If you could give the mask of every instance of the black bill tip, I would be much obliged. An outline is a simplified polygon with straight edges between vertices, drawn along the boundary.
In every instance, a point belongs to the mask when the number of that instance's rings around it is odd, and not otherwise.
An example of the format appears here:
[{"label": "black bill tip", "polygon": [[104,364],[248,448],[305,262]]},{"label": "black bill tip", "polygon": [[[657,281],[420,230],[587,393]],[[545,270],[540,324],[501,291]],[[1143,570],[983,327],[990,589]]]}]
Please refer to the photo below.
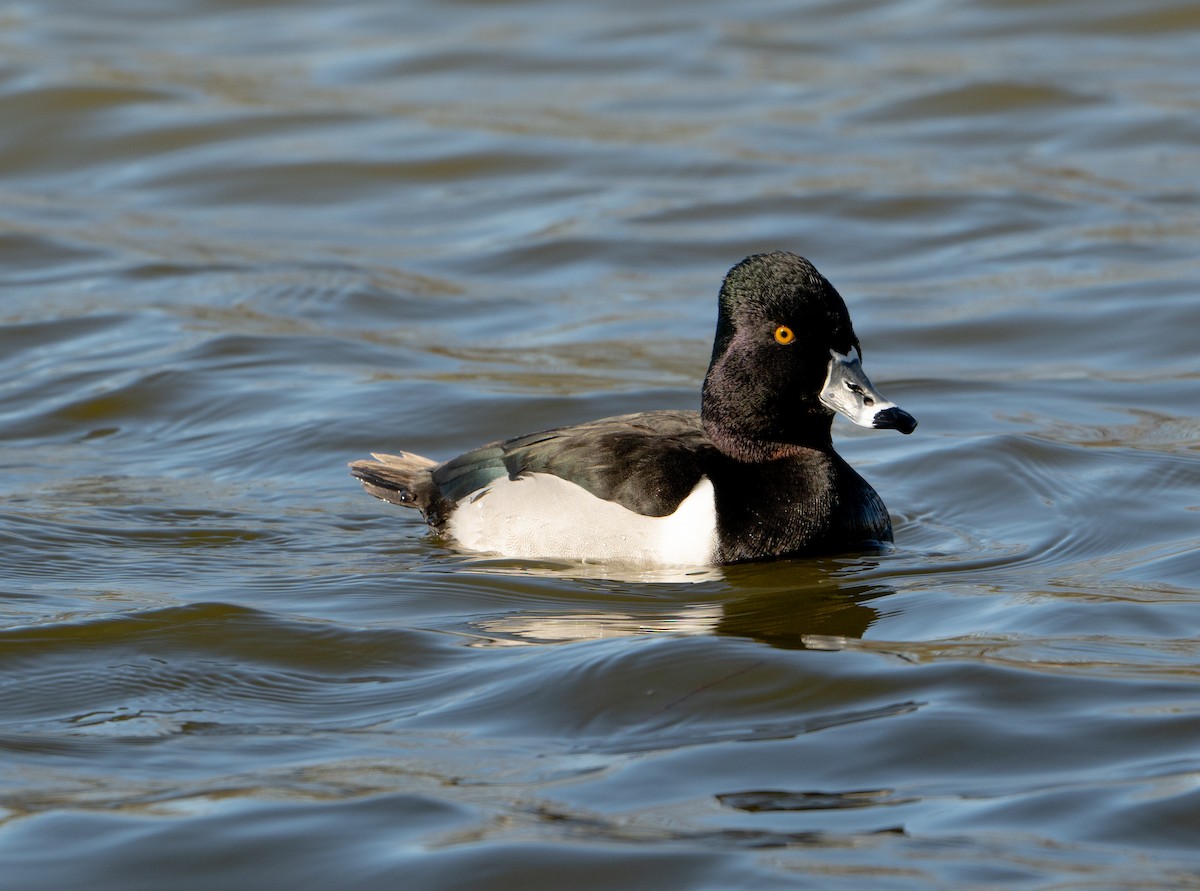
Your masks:
[{"label": "black bill tip", "polygon": [[918,425],[915,418],[898,407],[891,407],[878,412],[873,419],[872,426],[876,429],[894,429],[905,435],[912,433]]}]

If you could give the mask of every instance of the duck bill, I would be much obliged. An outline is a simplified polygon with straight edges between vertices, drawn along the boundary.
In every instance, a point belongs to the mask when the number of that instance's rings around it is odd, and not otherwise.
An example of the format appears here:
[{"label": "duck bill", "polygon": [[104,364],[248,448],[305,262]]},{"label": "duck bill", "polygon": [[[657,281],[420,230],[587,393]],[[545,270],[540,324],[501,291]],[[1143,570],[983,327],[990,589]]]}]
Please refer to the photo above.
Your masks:
[{"label": "duck bill", "polygon": [[863,372],[857,349],[852,349],[847,356],[832,350],[826,379],[819,396],[820,402],[831,410],[844,416],[859,426],[877,429],[894,429],[908,435],[917,427],[917,421],[909,414],[882,396]]}]

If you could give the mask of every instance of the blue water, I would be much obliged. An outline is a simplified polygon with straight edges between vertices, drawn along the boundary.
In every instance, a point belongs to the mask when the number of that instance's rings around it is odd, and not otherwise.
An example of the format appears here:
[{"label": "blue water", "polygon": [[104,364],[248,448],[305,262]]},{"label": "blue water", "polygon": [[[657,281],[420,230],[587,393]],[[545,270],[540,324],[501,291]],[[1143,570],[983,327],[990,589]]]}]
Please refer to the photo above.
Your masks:
[{"label": "blue water", "polygon": [[[1198,888],[1200,480],[1195,331],[1200,330],[1196,67],[1200,6],[1188,2],[750,3],[546,3],[150,4],[25,2],[0,11],[0,876],[12,888],[816,888]],[[872,381],[921,421],[913,437],[835,424],[836,445],[884,497],[895,523],[896,552],[675,573],[465,556],[429,534],[416,514],[373,501],[346,472],[346,461],[401,448],[443,459],[490,439],[636,410],[697,406],[723,273],[746,254],[777,248],[808,255],[847,298]]]}]

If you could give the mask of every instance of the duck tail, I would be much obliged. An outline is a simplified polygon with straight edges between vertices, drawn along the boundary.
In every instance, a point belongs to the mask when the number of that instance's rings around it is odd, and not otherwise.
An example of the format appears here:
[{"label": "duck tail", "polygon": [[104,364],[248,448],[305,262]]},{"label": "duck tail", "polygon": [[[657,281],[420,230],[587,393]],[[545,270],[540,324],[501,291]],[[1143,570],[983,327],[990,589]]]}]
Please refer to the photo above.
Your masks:
[{"label": "duck tail", "polygon": [[437,462],[415,454],[403,452],[399,455],[372,454],[373,460],[360,460],[349,463],[350,473],[358,479],[369,494],[391,503],[420,509],[426,515],[437,493],[432,477],[432,470],[437,466]]}]

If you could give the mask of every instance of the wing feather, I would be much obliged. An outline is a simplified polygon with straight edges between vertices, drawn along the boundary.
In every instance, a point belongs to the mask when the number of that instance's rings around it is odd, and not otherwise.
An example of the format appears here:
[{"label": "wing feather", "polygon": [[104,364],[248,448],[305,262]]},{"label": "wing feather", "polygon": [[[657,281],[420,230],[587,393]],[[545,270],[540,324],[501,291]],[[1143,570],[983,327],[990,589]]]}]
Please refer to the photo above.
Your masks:
[{"label": "wing feather", "polygon": [[718,452],[704,433],[697,411],[657,411],[614,417],[563,428],[552,429],[489,444],[444,463],[433,471],[433,480],[443,497],[456,503],[504,474],[512,480],[525,473],[548,473],[573,482],[599,498],[617,503],[644,516],[665,516],[673,513],[704,475],[704,468]]}]

